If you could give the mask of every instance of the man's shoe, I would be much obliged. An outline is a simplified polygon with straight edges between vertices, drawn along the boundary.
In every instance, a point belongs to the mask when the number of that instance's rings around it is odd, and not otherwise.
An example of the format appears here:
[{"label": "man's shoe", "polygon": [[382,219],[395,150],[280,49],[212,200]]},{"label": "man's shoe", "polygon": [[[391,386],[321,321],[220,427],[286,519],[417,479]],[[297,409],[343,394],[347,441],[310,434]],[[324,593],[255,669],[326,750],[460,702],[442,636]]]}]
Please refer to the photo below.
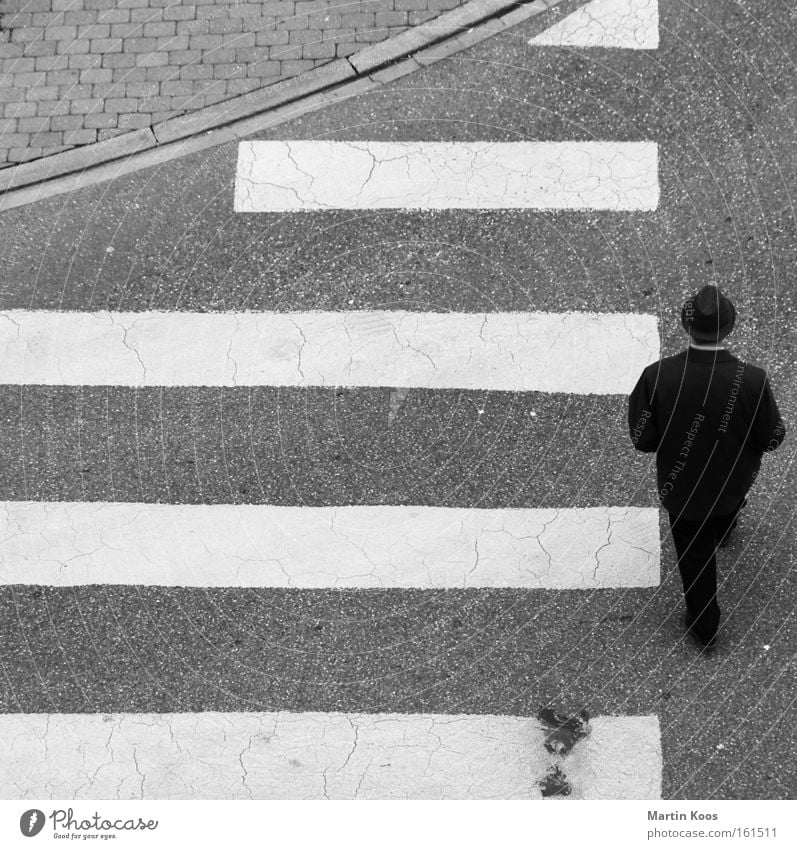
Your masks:
[{"label": "man's shoe", "polygon": [[712,653],[716,648],[716,634],[707,640],[702,637],[693,627],[694,620],[688,612],[684,615],[684,625],[689,636],[700,648],[702,653],[708,654]]},{"label": "man's shoe", "polygon": [[736,528],[738,523],[738,518],[742,510],[747,504],[747,499],[745,498],[737,510],[733,522],[723,536],[719,539],[715,540],[715,544],[722,548],[728,547],[732,540],[733,532]]},{"label": "man's shoe", "polygon": [[717,644],[716,640],[716,636],[705,642],[695,631],[690,629],[688,633],[693,642],[699,647],[702,654],[712,654],[716,649]]}]

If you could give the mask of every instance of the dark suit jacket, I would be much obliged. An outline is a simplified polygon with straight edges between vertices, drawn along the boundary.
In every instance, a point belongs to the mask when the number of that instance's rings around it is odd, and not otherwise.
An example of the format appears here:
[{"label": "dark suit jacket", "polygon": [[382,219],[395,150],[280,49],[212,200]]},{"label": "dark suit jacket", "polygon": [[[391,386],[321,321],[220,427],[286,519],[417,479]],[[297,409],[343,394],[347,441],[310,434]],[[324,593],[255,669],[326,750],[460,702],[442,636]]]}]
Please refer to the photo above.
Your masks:
[{"label": "dark suit jacket", "polygon": [[629,399],[628,423],[631,439],[637,451],[656,452],[657,478],[660,500],[667,511],[691,520],[734,512],[758,474],[762,453],[776,449],[785,436],[785,429],[764,370],[737,359],[727,351],[699,350],[691,347],[680,354],[660,360],[644,369]]}]

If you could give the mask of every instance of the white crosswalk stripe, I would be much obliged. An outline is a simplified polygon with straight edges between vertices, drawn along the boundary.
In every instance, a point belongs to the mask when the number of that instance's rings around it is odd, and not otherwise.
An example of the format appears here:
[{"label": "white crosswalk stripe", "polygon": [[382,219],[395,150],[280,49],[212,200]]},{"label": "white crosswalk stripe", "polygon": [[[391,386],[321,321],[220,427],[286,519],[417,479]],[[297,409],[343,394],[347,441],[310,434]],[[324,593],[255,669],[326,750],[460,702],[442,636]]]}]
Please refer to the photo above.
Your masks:
[{"label": "white crosswalk stripe", "polygon": [[[1,384],[156,386],[371,386],[478,389],[606,394],[630,392],[639,371],[659,355],[656,317],[642,314],[546,313],[431,313],[388,311],[275,313],[76,313],[20,310],[0,313]],[[589,371],[582,367],[583,360],[591,362]]]},{"label": "white crosswalk stripe", "polygon": [[651,142],[341,142],[315,141],[250,141],[240,143],[235,184],[235,211],[240,212],[288,212],[331,209],[560,209],[655,210],[658,204],[658,146]]},{"label": "white crosswalk stripe", "polygon": [[539,46],[624,48],[629,49],[656,49],[659,44],[658,0],[592,0],[530,40],[529,44]]},{"label": "white crosswalk stripe", "polygon": [[[541,784],[555,759],[544,747],[544,731],[535,719],[510,716],[252,712],[247,713],[68,715],[9,715],[0,717],[0,735],[5,742],[0,755],[0,796],[10,799],[540,799]],[[659,727],[656,716],[593,717],[591,733],[568,754],[566,777],[574,799],[652,799],[661,795],[661,756]]]},{"label": "white crosswalk stripe", "polygon": [[648,508],[484,509],[374,506],[322,507],[255,505],[180,505],[67,502],[7,502],[0,505],[0,584],[29,583],[56,586],[95,584],[228,587],[440,588],[499,587],[580,589],[657,585],[659,580],[659,541],[658,510]]}]

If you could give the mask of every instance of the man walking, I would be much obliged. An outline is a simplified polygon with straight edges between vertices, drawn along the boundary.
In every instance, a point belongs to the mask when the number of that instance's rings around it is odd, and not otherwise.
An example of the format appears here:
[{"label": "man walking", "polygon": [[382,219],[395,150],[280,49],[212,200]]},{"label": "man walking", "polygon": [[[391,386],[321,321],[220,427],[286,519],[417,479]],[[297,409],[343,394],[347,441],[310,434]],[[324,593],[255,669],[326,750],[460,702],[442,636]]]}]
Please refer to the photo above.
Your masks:
[{"label": "man walking", "polygon": [[721,341],[733,330],[736,314],[733,304],[715,286],[707,285],[683,304],[681,321],[690,338],[687,350],[646,367],[629,397],[629,431],[636,450],[656,453],[657,480],[660,500],[667,510],[684,590],[687,632],[705,649],[714,648],[721,615],[717,600],[716,547],[726,545],[748,492],[758,473],[763,453],[777,449],[785,435],[785,428],[764,370],[731,356]]}]

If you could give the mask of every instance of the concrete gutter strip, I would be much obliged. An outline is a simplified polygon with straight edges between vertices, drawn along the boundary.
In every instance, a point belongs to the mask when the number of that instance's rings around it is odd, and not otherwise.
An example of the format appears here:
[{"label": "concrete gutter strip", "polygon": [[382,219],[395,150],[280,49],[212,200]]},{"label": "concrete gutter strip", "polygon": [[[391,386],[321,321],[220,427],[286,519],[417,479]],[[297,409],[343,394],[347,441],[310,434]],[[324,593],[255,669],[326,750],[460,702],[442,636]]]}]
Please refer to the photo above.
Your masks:
[{"label": "concrete gutter strip", "polygon": [[518,7],[517,0],[474,0],[386,41],[369,46],[347,58],[341,58],[284,81],[149,127],[0,171],[0,212],[145,168],[242,137],[381,86],[452,55],[555,6],[563,0],[529,0]]},{"label": "concrete gutter strip", "polygon": [[0,171],[0,191],[8,191],[42,182],[57,177],[79,171],[145,150],[155,145],[156,141],[151,129],[147,128],[127,133],[96,143],[76,148]]},{"label": "concrete gutter strip", "polygon": [[423,66],[412,57],[410,57],[388,66],[378,71],[371,73],[368,78],[380,85],[386,84],[421,69]]},{"label": "concrete gutter strip", "polygon": [[[507,0],[473,0],[430,21],[412,28],[390,39],[369,46],[349,57],[350,62],[358,74],[368,73],[443,39],[458,34],[460,30],[466,29],[488,19],[496,17],[509,8],[517,6],[517,2],[507,2]],[[527,4],[530,12],[532,5],[543,12],[548,6],[545,0],[532,0]]]},{"label": "concrete gutter strip", "polygon": [[443,59],[456,54],[483,40],[482,31],[474,29],[470,32],[462,33],[454,37],[428,47],[413,54],[413,60],[423,67],[433,64]]}]

